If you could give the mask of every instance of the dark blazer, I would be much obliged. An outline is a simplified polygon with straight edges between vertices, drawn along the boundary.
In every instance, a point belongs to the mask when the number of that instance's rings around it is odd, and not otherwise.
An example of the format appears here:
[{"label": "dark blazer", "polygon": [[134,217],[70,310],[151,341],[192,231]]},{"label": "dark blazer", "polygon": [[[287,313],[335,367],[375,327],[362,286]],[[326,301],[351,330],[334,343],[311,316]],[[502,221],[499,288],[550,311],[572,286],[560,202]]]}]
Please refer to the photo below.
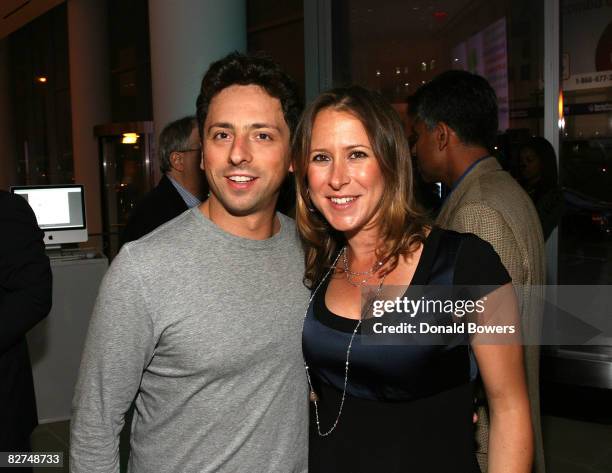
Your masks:
[{"label": "dark blazer", "polygon": [[31,366],[25,337],[26,333],[48,314],[51,308],[52,290],[52,277],[49,260],[45,253],[43,233],[38,226],[33,211],[23,198],[0,190],[0,451],[10,451],[29,440],[29,435],[38,423]]},{"label": "dark blazer", "polygon": [[143,200],[137,205],[129,217],[128,222],[121,236],[121,244],[136,240],[149,233],[161,225],[181,214],[188,209],[183,199],[174,186],[168,177],[164,174],[157,186],[144,196]]}]

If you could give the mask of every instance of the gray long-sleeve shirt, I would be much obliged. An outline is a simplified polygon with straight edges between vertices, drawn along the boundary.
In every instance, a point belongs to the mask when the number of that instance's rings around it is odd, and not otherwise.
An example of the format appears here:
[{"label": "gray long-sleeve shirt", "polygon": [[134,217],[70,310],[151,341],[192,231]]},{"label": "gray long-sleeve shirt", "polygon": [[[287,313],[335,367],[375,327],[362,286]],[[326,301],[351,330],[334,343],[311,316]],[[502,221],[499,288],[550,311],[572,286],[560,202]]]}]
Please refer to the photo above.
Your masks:
[{"label": "gray long-sleeve shirt", "polygon": [[277,472],[305,472],[307,468],[307,389],[301,352],[301,327],[309,293],[302,283],[303,259],[293,222],[279,213],[281,231],[264,241],[240,238],[222,231],[194,207],[138,241],[127,244],[113,262],[101,286],[86,341],[74,399],[71,432],[71,473],[119,472],[118,444],[125,413],[135,397],[136,408],[131,430],[131,448],[129,468],[132,473]]}]

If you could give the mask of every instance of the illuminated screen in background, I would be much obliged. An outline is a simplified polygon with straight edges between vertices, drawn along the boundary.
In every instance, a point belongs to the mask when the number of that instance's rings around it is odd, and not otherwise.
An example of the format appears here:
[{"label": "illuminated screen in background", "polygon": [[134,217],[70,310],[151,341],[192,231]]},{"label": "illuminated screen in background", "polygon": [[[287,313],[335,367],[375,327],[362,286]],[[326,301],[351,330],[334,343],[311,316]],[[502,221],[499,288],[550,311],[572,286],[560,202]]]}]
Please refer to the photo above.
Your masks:
[{"label": "illuminated screen in background", "polygon": [[502,18],[453,48],[453,68],[467,70],[482,76],[488,80],[497,95],[499,109],[498,114],[499,124],[498,129],[504,131],[509,128],[508,69],[508,60],[506,30],[506,19]]},{"label": "illuminated screen in background", "polygon": [[39,226],[43,230],[47,229],[68,228],[82,228],[84,224],[83,220],[81,188],[50,188],[48,189],[23,189],[15,190],[15,193],[20,195],[27,200],[34,212]]}]

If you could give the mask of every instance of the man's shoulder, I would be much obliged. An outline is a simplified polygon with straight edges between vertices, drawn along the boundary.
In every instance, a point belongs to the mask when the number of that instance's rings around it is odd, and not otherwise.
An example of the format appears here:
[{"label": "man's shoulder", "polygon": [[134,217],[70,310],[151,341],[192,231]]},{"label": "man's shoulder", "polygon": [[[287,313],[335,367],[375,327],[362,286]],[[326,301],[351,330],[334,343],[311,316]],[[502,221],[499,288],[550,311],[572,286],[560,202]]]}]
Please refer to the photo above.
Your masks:
[{"label": "man's shoulder", "polygon": [[26,200],[22,197],[18,195],[2,190],[0,190],[0,204],[3,210],[13,210],[27,213],[28,215],[33,213]]},{"label": "man's shoulder", "polygon": [[[212,246],[218,243],[229,244],[218,231],[214,231],[210,226],[200,222],[199,209],[195,207],[184,212],[153,230],[137,240],[131,241],[124,245],[132,259],[153,264],[157,264],[156,261],[180,260],[193,256],[195,252],[204,253],[210,252],[214,254]],[[295,222],[288,216],[278,213],[282,233],[281,238],[275,239],[275,245],[301,253],[301,245]]]},{"label": "man's shoulder", "polygon": [[298,231],[297,230],[296,223],[294,219],[280,212],[276,212],[282,227],[288,230],[293,233]]},{"label": "man's shoulder", "polygon": [[495,176],[482,176],[474,181],[454,207],[453,216],[473,214],[473,218],[490,221],[497,221],[506,225],[511,229],[517,238],[526,238],[526,234],[531,232],[540,225],[538,214],[529,196],[512,177],[506,171],[501,171]]},{"label": "man's shoulder", "polygon": [[495,192],[496,188],[505,190],[514,193],[524,193],[524,192],[516,180],[506,171],[502,169],[497,169],[478,174],[468,189],[468,193],[480,192],[488,196],[490,194],[497,194],[500,192]]},{"label": "man's shoulder", "polygon": [[540,252],[543,244],[540,221],[536,210],[529,196],[512,176],[507,172],[500,169],[481,174],[471,181],[470,185],[453,208],[452,215],[449,216],[451,222],[470,222],[466,225],[475,233],[487,240],[496,240],[498,245],[517,245],[524,254]]},{"label": "man's shoulder", "polygon": [[40,231],[37,222],[34,212],[26,200],[21,196],[4,191],[0,191],[0,221],[5,228],[2,230],[8,230],[9,224],[14,232],[17,228],[22,229],[31,227],[33,230]]},{"label": "man's shoulder", "polygon": [[501,169],[481,174],[474,179],[471,184],[466,190],[458,207],[476,205],[488,207],[498,212],[503,215],[520,213],[530,215],[537,219],[537,214],[529,196],[515,179],[506,171]]},{"label": "man's shoulder", "polygon": [[157,186],[145,195],[132,211],[122,235],[123,241],[130,241],[138,239],[187,210],[187,206],[178,192],[170,182],[167,177],[164,176]]},{"label": "man's shoulder", "polygon": [[300,238],[295,220],[292,218],[279,212],[277,214],[280,220],[284,235],[285,235],[284,240],[295,249],[296,253],[298,253],[301,257],[303,254],[303,250],[302,243]]},{"label": "man's shoulder", "polygon": [[199,229],[192,214],[196,209],[190,209],[182,213],[170,220],[162,224],[147,234],[136,240],[128,242],[124,246],[128,248],[128,252],[136,256],[148,254],[152,255],[161,256],[166,255],[171,256],[187,243],[189,247],[193,246],[195,234]]},{"label": "man's shoulder", "polygon": [[156,187],[155,187],[145,195],[136,207],[134,211],[134,215],[142,214],[151,211],[159,211],[159,206],[166,207],[180,207],[184,206],[183,210],[187,208],[179,193],[166,176],[163,176]]}]

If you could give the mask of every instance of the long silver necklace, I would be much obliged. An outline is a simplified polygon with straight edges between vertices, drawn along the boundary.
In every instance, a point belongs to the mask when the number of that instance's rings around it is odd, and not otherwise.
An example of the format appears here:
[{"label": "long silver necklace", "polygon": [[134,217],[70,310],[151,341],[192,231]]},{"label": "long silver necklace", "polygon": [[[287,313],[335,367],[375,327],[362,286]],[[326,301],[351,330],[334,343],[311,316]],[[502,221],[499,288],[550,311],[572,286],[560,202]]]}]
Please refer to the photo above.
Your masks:
[{"label": "long silver necklace", "polygon": [[[346,396],[346,392],[348,381],[349,364],[351,348],[356,334],[360,327],[362,322],[364,312],[362,309],[361,316],[353,331],[346,350],[345,370],[343,390],[340,404],[337,416],[331,427],[328,431],[322,432],[320,426],[320,421],[318,407],[318,397],[312,385],[307,362],[304,360],[305,370],[309,387],[309,399],[314,403],[315,409],[315,414],[318,436],[325,437],[332,433],[338,424],[343,408]],[[345,246],[342,251],[337,256],[333,264],[319,283],[313,292],[309,300],[308,306],[304,315],[303,328],[307,317],[308,311],[316,294],[322,285],[336,267],[340,255],[345,254],[346,248]],[[386,276],[386,272],[381,279],[376,291],[370,302],[365,310],[366,313],[380,294]],[[360,286],[365,286],[365,282],[364,284]]]}]

